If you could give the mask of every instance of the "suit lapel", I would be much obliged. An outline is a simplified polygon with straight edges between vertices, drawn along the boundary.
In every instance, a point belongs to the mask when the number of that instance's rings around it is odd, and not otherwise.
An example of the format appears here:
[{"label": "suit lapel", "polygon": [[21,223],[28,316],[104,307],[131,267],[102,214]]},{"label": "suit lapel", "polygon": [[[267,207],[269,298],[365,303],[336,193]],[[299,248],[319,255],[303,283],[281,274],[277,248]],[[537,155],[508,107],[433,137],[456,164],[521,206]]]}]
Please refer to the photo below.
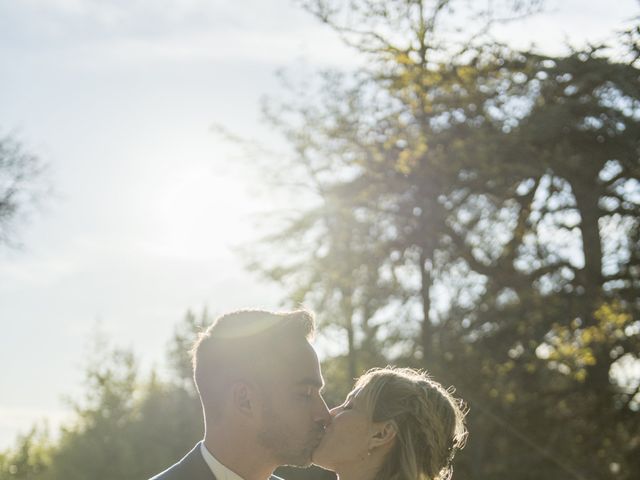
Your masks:
[{"label": "suit lapel", "polygon": [[216,480],[208,465],[206,463],[202,455],[199,442],[183,459],[180,463],[184,465],[186,471],[189,477],[195,480]]},{"label": "suit lapel", "polygon": [[[180,462],[185,468],[185,470],[190,479],[199,480],[216,480],[216,478],[202,456],[200,441]],[[269,480],[285,480],[277,476],[271,474]]]}]

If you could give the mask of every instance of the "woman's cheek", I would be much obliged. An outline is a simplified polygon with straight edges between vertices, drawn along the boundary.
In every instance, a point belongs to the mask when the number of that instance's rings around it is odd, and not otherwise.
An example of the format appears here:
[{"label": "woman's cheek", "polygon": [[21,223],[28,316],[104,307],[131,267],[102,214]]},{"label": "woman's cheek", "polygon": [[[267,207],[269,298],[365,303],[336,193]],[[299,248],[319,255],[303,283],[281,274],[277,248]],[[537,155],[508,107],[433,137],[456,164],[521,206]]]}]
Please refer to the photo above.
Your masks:
[{"label": "woman's cheek", "polygon": [[349,431],[348,424],[342,419],[338,419],[333,426],[332,435],[330,439],[334,445],[340,449],[345,448],[345,446],[349,441]]}]

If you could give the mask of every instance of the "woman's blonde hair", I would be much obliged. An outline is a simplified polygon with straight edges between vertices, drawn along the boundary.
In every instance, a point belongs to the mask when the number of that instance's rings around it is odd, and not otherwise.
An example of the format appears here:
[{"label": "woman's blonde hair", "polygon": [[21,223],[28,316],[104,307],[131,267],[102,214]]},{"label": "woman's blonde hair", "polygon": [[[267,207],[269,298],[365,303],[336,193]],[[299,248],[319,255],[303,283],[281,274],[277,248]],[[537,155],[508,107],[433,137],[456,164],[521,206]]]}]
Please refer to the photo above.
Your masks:
[{"label": "woman's blonde hair", "polygon": [[453,389],[447,390],[430,378],[426,372],[405,368],[386,367],[370,370],[358,379],[354,388],[357,392],[356,401],[361,402],[373,422],[391,421],[396,429],[396,443],[377,475],[376,480],[447,480],[451,478],[452,470],[452,463],[455,453],[464,446],[468,432],[463,421],[467,411],[464,401],[452,397]]}]

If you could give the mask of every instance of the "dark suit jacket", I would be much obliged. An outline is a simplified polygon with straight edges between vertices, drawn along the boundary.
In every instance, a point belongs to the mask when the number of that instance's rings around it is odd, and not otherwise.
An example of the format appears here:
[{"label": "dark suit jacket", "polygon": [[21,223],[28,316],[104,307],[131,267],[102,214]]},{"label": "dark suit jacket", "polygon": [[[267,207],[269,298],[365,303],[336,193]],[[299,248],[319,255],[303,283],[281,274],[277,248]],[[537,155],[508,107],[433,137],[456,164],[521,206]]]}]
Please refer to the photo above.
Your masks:
[{"label": "dark suit jacket", "polygon": [[177,463],[155,476],[149,480],[215,480],[214,476],[204,459],[200,450],[200,443],[198,443],[188,454]]},{"label": "dark suit jacket", "polygon": [[[204,459],[200,449],[200,443],[198,443],[186,456],[177,463],[153,477],[149,480],[216,480],[213,474]],[[282,478],[272,475],[269,480],[283,480]]]}]

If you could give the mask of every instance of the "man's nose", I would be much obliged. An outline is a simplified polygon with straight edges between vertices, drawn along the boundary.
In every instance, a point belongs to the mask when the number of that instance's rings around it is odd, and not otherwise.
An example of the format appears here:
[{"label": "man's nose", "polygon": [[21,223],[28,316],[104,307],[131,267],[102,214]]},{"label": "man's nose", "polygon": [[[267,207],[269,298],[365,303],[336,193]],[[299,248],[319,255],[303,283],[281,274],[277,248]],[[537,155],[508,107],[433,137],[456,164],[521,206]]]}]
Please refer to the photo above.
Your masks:
[{"label": "man's nose", "polygon": [[324,399],[320,396],[319,408],[320,406],[317,416],[317,420],[325,426],[329,425],[331,423],[332,417],[331,413],[328,408]]}]

